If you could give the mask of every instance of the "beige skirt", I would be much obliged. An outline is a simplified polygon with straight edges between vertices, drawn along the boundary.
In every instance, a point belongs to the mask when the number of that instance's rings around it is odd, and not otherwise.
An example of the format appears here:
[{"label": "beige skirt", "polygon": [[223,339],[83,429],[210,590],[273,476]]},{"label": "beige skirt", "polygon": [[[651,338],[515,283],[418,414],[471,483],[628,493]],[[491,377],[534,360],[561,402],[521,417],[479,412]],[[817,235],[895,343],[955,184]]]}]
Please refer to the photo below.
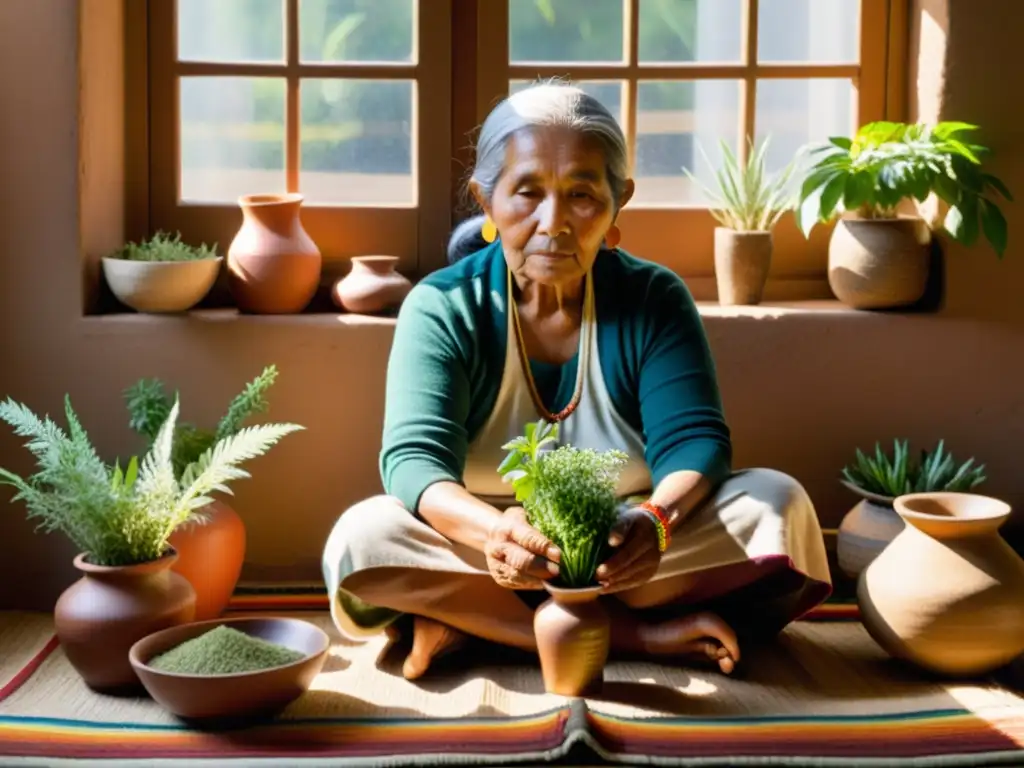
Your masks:
[{"label": "beige skirt", "polygon": [[[688,517],[675,532],[653,581],[687,575],[709,575],[713,581],[725,583],[739,569],[757,567],[778,576],[780,569],[788,578],[774,580],[785,592],[783,624],[799,617],[826,599],[832,589],[822,533],[814,507],[804,488],[792,477],[771,469],[751,469],[734,472],[705,504]],[[354,574],[377,568],[403,568],[432,570],[467,576],[490,576],[483,553],[450,541],[407,510],[394,497],[378,496],[354,505],[339,518],[326,543],[322,564],[333,619],[340,631],[354,639],[378,633],[401,615],[394,610],[367,604],[346,587],[346,580]],[[771,602],[772,595],[761,594],[753,602],[762,606]]]}]

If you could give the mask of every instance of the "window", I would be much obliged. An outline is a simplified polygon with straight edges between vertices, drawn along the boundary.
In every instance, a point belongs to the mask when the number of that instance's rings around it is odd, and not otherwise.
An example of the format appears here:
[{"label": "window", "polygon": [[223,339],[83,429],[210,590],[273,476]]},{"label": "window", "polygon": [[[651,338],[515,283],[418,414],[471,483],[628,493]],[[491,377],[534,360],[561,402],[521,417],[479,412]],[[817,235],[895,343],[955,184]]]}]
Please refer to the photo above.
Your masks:
[{"label": "window", "polygon": [[[713,275],[713,218],[683,168],[708,181],[714,171],[702,161],[701,147],[714,162],[721,138],[742,154],[749,138],[771,137],[770,165],[777,169],[803,145],[886,116],[886,79],[890,5],[900,0],[153,0],[148,4],[149,192],[148,230],[180,230],[188,240],[216,242],[226,249],[239,224],[238,195],[251,192],[298,191],[304,195],[303,222],[325,256],[325,272],[338,274],[349,256],[365,253],[399,254],[404,272],[418,276],[442,266],[461,175],[468,135],[500,98],[536,79],[554,76],[575,79],[618,115],[629,142],[637,193],[620,220],[624,247],[696,279]],[[775,279],[823,278],[827,237],[820,229],[808,243],[787,219],[776,232]]]}]

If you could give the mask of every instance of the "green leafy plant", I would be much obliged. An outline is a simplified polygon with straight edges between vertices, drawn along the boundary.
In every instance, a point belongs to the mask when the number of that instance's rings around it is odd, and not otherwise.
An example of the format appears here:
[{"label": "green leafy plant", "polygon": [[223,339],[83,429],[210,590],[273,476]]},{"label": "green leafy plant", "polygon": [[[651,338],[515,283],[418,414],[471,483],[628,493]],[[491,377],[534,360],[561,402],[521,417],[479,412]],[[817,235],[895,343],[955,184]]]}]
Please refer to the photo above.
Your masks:
[{"label": "green leafy plant", "polygon": [[509,453],[498,469],[505,481],[511,483],[517,500],[524,505],[528,522],[555,544],[561,552],[559,581],[566,587],[580,588],[594,585],[597,566],[606,558],[608,536],[618,519],[617,481],[627,456],[621,451],[600,452],[566,445],[551,449],[546,447],[558,440],[558,425],[541,420],[525,426],[525,434],[502,446]]},{"label": "green leafy plant", "polygon": [[798,225],[807,237],[816,224],[849,212],[863,219],[891,219],[897,217],[897,207],[904,201],[923,202],[933,194],[950,206],[943,223],[944,230],[957,241],[968,246],[974,244],[982,232],[1000,258],[1004,255],[1008,238],[1007,224],[996,200],[997,194],[1010,202],[1013,198],[1006,185],[995,176],[983,170],[981,157],[988,151],[985,147],[969,142],[966,136],[978,127],[964,122],[941,122],[935,125],[880,121],[866,124],[851,138],[836,137],[810,150],[816,159],[803,179],[797,205]]},{"label": "green leafy plant", "polygon": [[217,258],[216,245],[208,246],[204,243],[198,246],[193,246],[181,241],[180,231],[173,236],[159,230],[152,238],[137,242],[129,242],[109,255],[113,258],[132,261],[155,262],[177,262]]},{"label": "green leafy plant", "polygon": [[[712,202],[711,213],[724,227],[743,232],[769,232],[784,213],[793,208],[795,195],[790,185],[796,163],[795,159],[775,174],[769,174],[766,167],[766,155],[770,141],[767,137],[758,147],[751,142],[746,161],[740,161],[725,141],[719,142],[723,158],[721,166],[716,171],[717,190],[712,190],[702,182],[688,169],[683,169],[692,182],[700,186]],[[710,167],[711,163],[701,148],[701,152]]]},{"label": "green leafy plant", "polygon": [[[194,462],[217,441],[237,434],[246,420],[257,414],[266,412],[268,408],[267,393],[277,379],[278,373],[275,365],[269,365],[244,388],[232,401],[214,429],[202,428],[189,423],[181,423],[175,433],[172,451],[172,460],[176,475],[180,476],[186,466]],[[129,426],[152,445],[162,424],[173,406],[173,400],[165,390],[163,382],[156,378],[143,378],[125,390],[123,394],[129,414]]]},{"label": "green leafy plant", "polygon": [[864,491],[887,497],[895,497],[906,493],[940,491],[968,491],[986,481],[984,465],[975,465],[975,459],[971,458],[962,463],[957,463],[952,454],[946,451],[944,441],[940,440],[936,448],[930,451],[921,451],[919,462],[912,461],[907,440],[895,440],[891,455],[883,451],[877,442],[873,456],[866,455],[858,448],[856,452],[856,460],[842,469],[842,477],[849,483]]},{"label": "green leafy plant", "polygon": [[216,442],[177,476],[172,463],[172,444],[180,408],[176,397],[150,448],[141,460],[132,456],[123,471],[117,461],[112,468],[100,459],[67,396],[64,409],[68,426],[67,433],[47,416],[39,417],[22,404],[9,399],[0,404],[0,418],[11,426],[18,436],[31,438],[25,445],[36,458],[38,470],[27,479],[0,468],[0,483],[18,489],[12,501],[25,501],[29,518],[39,518],[42,530],[62,532],[75,543],[93,565],[122,566],[157,560],[167,551],[169,537],[178,526],[193,518],[202,519],[201,509],[211,501],[209,494],[215,491],[230,493],[227,483],[250,476],[239,464],[263,454],[285,435],[304,428],[291,423],[250,427]]}]

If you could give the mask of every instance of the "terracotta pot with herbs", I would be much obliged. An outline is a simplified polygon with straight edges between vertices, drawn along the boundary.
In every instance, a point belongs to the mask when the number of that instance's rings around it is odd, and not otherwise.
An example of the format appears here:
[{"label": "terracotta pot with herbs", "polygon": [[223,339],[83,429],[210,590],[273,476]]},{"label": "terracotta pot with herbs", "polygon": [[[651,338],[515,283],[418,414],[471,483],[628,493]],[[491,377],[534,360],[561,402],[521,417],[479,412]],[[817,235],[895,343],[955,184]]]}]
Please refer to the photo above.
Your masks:
[{"label": "terracotta pot with herbs", "polygon": [[0,482],[18,490],[12,501],[24,501],[30,518],[39,519],[43,530],[63,532],[80,550],[74,565],[84,574],[59,597],[55,609],[55,631],[69,661],[90,687],[103,692],[136,687],[139,682],[127,656],[131,645],[152,632],[193,620],[196,594],[188,581],[170,569],[178,555],[168,541],[178,526],[202,515],[213,491],[226,491],[227,483],[249,476],[239,465],[264,453],[285,435],[303,428],[289,423],[251,427],[216,442],[178,475],[174,470],[173,449],[179,406],[176,398],[151,447],[141,460],[132,456],[123,470],[117,461],[112,468],[100,458],[66,396],[67,432],[46,416],[41,417],[10,399],[0,403],[0,416],[19,436],[29,438],[26,447],[37,459],[38,472],[26,479],[0,468]]},{"label": "terracotta pot with herbs", "polygon": [[[168,540],[179,555],[171,569],[189,580],[196,592],[195,621],[205,621],[222,615],[236,587],[244,561],[246,549],[246,530],[243,520],[223,498],[214,498],[202,511],[202,516],[190,519],[176,529]],[[213,429],[180,422],[175,432],[172,447],[172,462],[176,477],[180,478],[185,470],[220,440],[237,435],[249,419],[268,410],[267,394],[279,374],[274,365],[269,365],[230,402],[225,413]],[[173,405],[173,399],[159,379],[141,379],[124,392],[131,428],[146,439],[150,448]]]},{"label": "terracotta pot with herbs", "polygon": [[529,523],[550,540],[560,550],[559,577],[544,586],[552,597],[535,612],[534,628],[546,691],[565,696],[589,695],[597,691],[603,682],[603,670],[610,648],[610,619],[598,599],[602,590],[595,578],[597,568],[610,555],[609,537],[619,518],[616,485],[627,456],[619,451],[600,452],[566,445],[551,449],[558,436],[558,426],[542,420],[526,426],[525,434],[503,447],[510,452],[498,471],[512,484],[517,500],[523,505]]}]

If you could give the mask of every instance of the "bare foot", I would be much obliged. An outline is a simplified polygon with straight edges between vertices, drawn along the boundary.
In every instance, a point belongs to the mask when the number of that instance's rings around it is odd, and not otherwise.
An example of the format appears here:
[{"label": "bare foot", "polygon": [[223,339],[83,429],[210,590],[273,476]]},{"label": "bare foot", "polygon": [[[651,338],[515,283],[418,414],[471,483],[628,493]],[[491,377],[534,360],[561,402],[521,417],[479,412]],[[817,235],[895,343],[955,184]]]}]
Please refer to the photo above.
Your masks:
[{"label": "bare foot", "polygon": [[645,650],[653,655],[673,657],[698,656],[718,665],[723,674],[731,674],[740,659],[740,650],[735,632],[716,614],[703,612],[684,617],[671,619],[657,624],[645,624],[638,627],[638,633]]},{"label": "bare foot", "polygon": [[403,674],[406,679],[413,680],[425,674],[433,660],[464,645],[467,638],[463,633],[434,620],[416,616],[413,623],[413,634],[412,647],[403,665]]}]

